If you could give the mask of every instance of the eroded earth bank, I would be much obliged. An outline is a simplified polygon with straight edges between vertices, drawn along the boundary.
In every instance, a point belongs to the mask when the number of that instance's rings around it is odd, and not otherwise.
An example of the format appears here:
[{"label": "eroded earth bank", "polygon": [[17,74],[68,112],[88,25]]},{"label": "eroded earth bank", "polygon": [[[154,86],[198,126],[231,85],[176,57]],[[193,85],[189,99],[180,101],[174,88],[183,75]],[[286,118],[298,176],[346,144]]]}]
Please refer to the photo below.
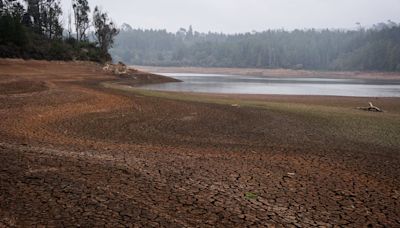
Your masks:
[{"label": "eroded earth bank", "polygon": [[118,89],[119,84],[130,84],[164,82],[168,79],[139,72],[128,77],[121,77],[106,73],[97,64],[10,60],[0,60],[0,227],[28,227],[38,225],[52,226],[117,227],[133,226],[144,227],[235,227],[280,225],[303,227],[317,226],[400,227],[400,100],[396,98],[373,99],[374,103],[384,109],[384,113],[363,112],[354,108],[368,103],[369,98],[319,97],[203,95],[147,92],[134,89]]}]

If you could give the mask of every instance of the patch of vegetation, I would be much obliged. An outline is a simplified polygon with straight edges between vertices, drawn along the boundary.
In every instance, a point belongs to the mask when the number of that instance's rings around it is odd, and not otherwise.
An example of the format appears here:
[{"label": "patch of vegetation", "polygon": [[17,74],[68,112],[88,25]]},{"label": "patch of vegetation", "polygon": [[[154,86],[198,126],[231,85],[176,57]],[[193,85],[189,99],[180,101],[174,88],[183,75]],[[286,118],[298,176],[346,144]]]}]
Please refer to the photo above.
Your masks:
[{"label": "patch of vegetation", "polygon": [[282,102],[259,101],[240,99],[218,98],[202,95],[185,93],[169,92],[145,90],[128,86],[123,86],[115,84],[103,84],[104,87],[131,92],[145,96],[156,97],[164,99],[225,105],[237,104],[242,108],[254,108],[263,109],[280,114],[288,114],[300,118],[308,124],[312,124],[320,130],[337,138],[344,138],[349,139],[355,142],[375,144],[376,145],[392,147],[400,147],[400,136],[399,132],[400,120],[400,114],[387,112],[385,113],[373,113],[360,111],[355,108],[327,106],[323,105],[317,105]]},{"label": "patch of vegetation", "polygon": [[250,192],[246,192],[244,195],[247,200],[254,200],[258,198],[258,196],[254,193]]}]

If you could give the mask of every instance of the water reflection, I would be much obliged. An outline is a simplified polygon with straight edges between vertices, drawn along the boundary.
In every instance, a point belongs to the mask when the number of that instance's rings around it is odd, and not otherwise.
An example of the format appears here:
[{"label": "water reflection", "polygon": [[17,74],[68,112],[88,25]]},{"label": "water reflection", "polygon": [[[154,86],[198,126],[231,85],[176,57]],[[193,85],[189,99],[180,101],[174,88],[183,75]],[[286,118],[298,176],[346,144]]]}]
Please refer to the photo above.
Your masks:
[{"label": "water reflection", "polygon": [[321,95],[344,96],[379,97],[400,97],[400,81],[396,80],[376,80],[354,79],[310,78],[283,78],[263,77],[232,75],[204,74],[193,74],[170,73],[162,75],[169,76],[180,80],[184,82],[159,84],[142,86],[142,88],[154,90],[168,91],[189,92],[219,93],[242,94],[271,94],[294,95]]}]

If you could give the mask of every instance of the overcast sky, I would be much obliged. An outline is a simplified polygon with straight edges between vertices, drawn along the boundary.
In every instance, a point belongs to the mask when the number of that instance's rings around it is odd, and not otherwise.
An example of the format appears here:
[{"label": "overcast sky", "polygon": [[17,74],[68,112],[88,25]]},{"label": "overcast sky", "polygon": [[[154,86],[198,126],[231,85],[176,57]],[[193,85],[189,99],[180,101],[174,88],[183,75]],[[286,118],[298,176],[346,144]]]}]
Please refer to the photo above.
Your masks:
[{"label": "overcast sky", "polygon": [[[377,23],[391,20],[400,23],[400,0],[88,0],[93,10],[95,5],[101,5],[118,24],[127,23],[136,28],[166,29],[174,33],[181,27],[193,26],[194,30],[204,32],[208,31],[230,33],[250,32],[254,30],[259,31],[283,28],[289,30],[297,28],[338,28],[349,29],[357,27],[354,23],[358,22],[367,27]],[[70,7],[70,0],[61,0],[66,15]]]}]

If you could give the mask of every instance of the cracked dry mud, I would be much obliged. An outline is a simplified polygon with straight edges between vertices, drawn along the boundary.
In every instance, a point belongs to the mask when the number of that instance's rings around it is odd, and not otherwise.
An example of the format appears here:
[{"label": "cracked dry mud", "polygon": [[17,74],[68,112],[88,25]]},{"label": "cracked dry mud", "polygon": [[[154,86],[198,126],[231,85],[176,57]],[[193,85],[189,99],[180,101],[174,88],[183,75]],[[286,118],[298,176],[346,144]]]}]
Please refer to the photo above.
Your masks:
[{"label": "cracked dry mud", "polygon": [[[311,118],[304,114],[267,109],[191,102],[152,97],[102,88],[100,82],[125,80],[125,83],[137,83],[137,79],[128,81],[102,72],[100,67],[94,64],[7,60],[0,60],[0,189],[0,227],[62,226],[107,227],[241,227],[273,226],[306,227],[314,226],[325,227],[339,226],[348,227],[400,227],[400,172],[399,143],[382,143],[356,140],[333,132],[344,130],[323,118]],[[317,105],[356,107],[359,102],[365,102],[364,98],[342,98],[266,96],[254,97],[248,99],[269,100]],[[384,114],[398,122],[400,99],[383,98],[380,102],[392,112]]]}]

